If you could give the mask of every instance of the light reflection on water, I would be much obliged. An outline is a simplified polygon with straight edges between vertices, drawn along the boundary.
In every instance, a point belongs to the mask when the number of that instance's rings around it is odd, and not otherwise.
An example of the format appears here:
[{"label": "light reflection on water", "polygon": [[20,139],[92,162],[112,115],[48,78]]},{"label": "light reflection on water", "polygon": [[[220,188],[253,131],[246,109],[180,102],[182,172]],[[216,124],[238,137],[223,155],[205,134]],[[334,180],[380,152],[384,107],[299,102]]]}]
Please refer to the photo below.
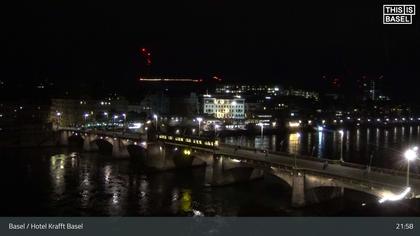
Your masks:
[{"label": "light reflection on water", "polygon": [[[361,207],[360,202],[354,202],[354,195],[345,195],[348,199],[333,201],[317,207],[302,209],[295,209],[290,206],[290,188],[281,184],[277,179],[267,177],[261,180],[218,188],[203,188],[205,170],[199,168],[180,171],[173,171],[154,173],[147,173],[133,161],[111,161],[102,155],[94,153],[83,153],[73,157],[67,149],[49,152],[41,149],[37,152],[25,151],[3,155],[3,164],[0,168],[0,185],[9,192],[0,196],[0,209],[3,215],[68,216],[160,216],[215,215],[233,216],[238,215],[273,215],[277,216],[304,215],[341,215],[339,214],[381,215],[381,209]],[[385,129],[363,129],[345,130],[342,140],[339,134],[331,131],[293,133],[286,135],[267,135],[262,138],[258,135],[252,138],[243,136],[225,138],[227,143],[307,155],[325,158],[338,159],[342,143],[344,160],[366,164],[373,153],[373,163],[382,166],[400,162],[401,157],[399,152],[409,145],[419,142],[420,127],[415,126],[411,129],[407,127],[405,133],[401,127]],[[394,210],[383,209],[390,214],[399,215]],[[369,198],[364,195],[360,198],[369,204]],[[406,208],[400,215],[405,213]]]},{"label": "light reflection on water", "polygon": [[409,126],[407,127],[369,128],[357,128],[345,130],[342,138],[338,131],[324,129],[324,132],[311,131],[313,132],[293,132],[285,135],[263,135],[264,142],[261,141],[261,136],[259,135],[252,137],[247,136],[229,137],[224,138],[224,142],[228,144],[245,146],[253,148],[259,148],[317,157],[320,158],[339,159],[342,146],[343,156],[344,161],[366,164],[370,155],[373,155],[373,165],[390,168],[401,167],[393,165],[401,158],[402,150],[412,145],[420,145],[420,126]]}]

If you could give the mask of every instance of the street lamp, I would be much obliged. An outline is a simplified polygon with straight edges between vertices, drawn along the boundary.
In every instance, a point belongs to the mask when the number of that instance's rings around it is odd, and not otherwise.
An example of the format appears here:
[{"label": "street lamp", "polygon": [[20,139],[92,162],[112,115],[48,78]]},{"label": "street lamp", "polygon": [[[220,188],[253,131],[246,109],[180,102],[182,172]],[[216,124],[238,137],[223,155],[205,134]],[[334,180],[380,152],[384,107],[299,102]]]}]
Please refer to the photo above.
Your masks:
[{"label": "street lamp", "polygon": [[122,114],[123,118],[123,132],[125,132],[126,126],[126,114],[124,113]]},{"label": "street lamp", "polygon": [[113,129],[115,132],[116,124],[116,120],[118,119],[118,115],[114,115],[113,118]]},{"label": "street lamp", "polygon": [[88,113],[84,113],[83,117],[84,115],[85,124],[87,120],[87,119],[89,116],[89,114]]},{"label": "street lamp", "polygon": [[409,176],[410,166],[410,162],[414,160],[418,157],[417,150],[419,149],[416,147],[414,147],[405,151],[404,156],[407,161],[407,177],[406,181],[407,183],[407,187],[409,187]]},{"label": "street lamp", "polygon": [[261,128],[261,140],[263,146],[263,133],[264,125],[265,124],[261,123],[256,124],[259,125]]},{"label": "street lamp", "polygon": [[58,128],[61,124],[61,117],[62,113],[61,112],[57,112],[56,114],[58,121],[57,127],[58,125]]},{"label": "street lamp", "polygon": [[158,117],[155,113],[153,116],[155,120],[155,125],[156,131],[157,133],[158,125]]},{"label": "street lamp", "polygon": [[215,124],[214,127],[214,133],[215,139],[217,136],[217,129],[221,126],[217,124]]},{"label": "street lamp", "polygon": [[108,116],[108,112],[103,112],[103,114],[106,118],[106,126],[110,125],[109,124]]},{"label": "street lamp", "polygon": [[204,118],[198,117],[196,119],[198,122],[198,135],[200,136],[201,127],[200,129],[201,126],[201,123],[203,119]]},{"label": "street lamp", "polygon": [[343,159],[343,143],[344,131],[342,130],[337,131],[339,132],[340,136],[340,162],[341,162],[345,161]]}]

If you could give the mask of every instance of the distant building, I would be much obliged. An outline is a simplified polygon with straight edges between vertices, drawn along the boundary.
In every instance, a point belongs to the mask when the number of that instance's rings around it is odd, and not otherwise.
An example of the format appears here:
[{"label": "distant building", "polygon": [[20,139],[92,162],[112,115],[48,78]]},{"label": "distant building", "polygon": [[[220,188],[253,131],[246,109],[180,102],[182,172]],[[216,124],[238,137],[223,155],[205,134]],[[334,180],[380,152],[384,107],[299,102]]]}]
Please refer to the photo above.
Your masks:
[{"label": "distant building", "polygon": [[51,99],[51,106],[50,110],[49,121],[57,124],[58,123],[62,126],[74,125],[79,124],[87,120],[107,119],[110,112],[125,113],[128,109],[128,101],[123,98],[119,98],[115,99],[108,98],[101,100],[77,99]]},{"label": "distant building", "polygon": [[162,116],[167,116],[192,117],[199,113],[199,98],[196,93],[182,94],[166,94],[162,92],[149,95],[144,98],[136,108],[137,112],[141,111],[146,113],[149,115],[158,114]]},{"label": "distant building", "polygon": [[165,115],[169,113],[170,109],[170,98],[162,93],[160,94],[156,94],[148,95],[141,101],[140,106],[143,111],[147,113],[156,113],[161,115],[165,114]]},{"label": "distant building", "polygon": [[225,85],[218,85],[215,90],[216,94],[227,95],[227,94],[236,95],[242,95],[246,97],[251,96],[260,96],[264,97],[269,96],[269,97],[282,96],[292,96],[303,97],[307,99],[311,99],[318,100],[320,95],[316,92],[299,89],[295,89],[291,88],[289,89],[285,89],[279,85],[250,85],[228,84]]},{"label": "distant building", "polygon": [[18,102],[0,102],[0,129],[21,127],[24,125],[48,124],[49,104],[44,102],[28,101],[20,101]]},{"label": "distant building", "polygon": [[375,77],[373,77],[363,76],[361,80],[358,81],[360,82],[359,86],[361,89],[362,97],[364,101],[370,100],[371,101],[389,101],[390,99],[388,96],[384,95],[381,88],[383,87],[383,79],[382,81],[383,76]]},{"label": "distant building", "polygon": [[245,99],[241,98],[229,97],[231,98],[225,97],[213,97],[209,95],[204,95],[203,100],[203,114],[214,116],[215,118],[226,119],[245,119]]},{"label": "distant building", "polygon": [[231,84],[228,84],[224,85],[218,85],[216,88],[216,94],[220,94],[245,95],[274,95],[274,96],[283,94],[283,89],[281,86],[273,85],[247,85]]},{"label": "distant building", "polygon": [[173,115],[183,117],[192,117],[198,114],[199,112],[199,98],[196,93],[190,93],[190,95],[188,96],[172,96],[170,99],[170,115]]},{"label": "distant building", "polygon": [[284,91],[284,95],[289,96],[303,97],[307,99],[311,99],[318,100],[319,98],[319,93],[311,91],[308,91],[300,89],[292,89],[292,88]]}]

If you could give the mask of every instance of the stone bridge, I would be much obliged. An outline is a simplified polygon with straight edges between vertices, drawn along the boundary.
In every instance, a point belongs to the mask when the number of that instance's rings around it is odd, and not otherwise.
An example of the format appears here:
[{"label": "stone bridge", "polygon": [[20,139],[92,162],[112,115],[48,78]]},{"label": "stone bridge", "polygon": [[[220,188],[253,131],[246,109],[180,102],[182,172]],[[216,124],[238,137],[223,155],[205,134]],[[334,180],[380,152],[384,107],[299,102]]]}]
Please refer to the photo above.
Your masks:
[{"label": "stone bridge", "polygon": [[402,198],[420,198],[420,176],[413,173],[410,177],[410,192],[404,193],[407,189],[405,176],[405,172],[375,168],[368,171],[364,166],[328,160],[322,160],[311,157],[301,157],[283,153],[266,152],[261,150],[219,144],[217,140],[213,140],[202,137],[189,137],[174,135],[157,135],[154,141],[146,141],[145,137],[133,134],[128,134],[105,132],[88,132],[73,130],[62,130],[60,134],[59,143],[66,146],[70,139],[79,139],[83,144],[84,150],[89,151],[107,149],[116,158],[124,158],[138,154],[147,167],[159,170],[166,170],[178,168],[189,168],[195,166],[205,166],[205,186],[221,186],[263,177],[265,175],[272,175],[291,187],[291,201],[293,206],[300,207],[312,202],[318,202],[317,198],[313,193],[316,188],[327,188],[332,189],[330,198],[340,196],[344,189],[350,189],[366,193],[383,200]]}]

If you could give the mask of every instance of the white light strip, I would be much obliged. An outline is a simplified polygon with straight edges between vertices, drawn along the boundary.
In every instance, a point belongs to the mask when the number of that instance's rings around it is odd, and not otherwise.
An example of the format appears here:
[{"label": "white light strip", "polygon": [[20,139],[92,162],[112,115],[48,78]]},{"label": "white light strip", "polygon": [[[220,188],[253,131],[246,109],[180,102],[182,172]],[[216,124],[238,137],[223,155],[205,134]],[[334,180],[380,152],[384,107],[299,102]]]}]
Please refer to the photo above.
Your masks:
[{"label": "white light strip", "polygon": [[408,186],[404,191],[397,195],[393,194],[392,193],[387,196],[385,196],[379,200],[379,203],[382,203],[388,201],[398,201],[404,199],[411,190],[410,186],[409,188]]}]

